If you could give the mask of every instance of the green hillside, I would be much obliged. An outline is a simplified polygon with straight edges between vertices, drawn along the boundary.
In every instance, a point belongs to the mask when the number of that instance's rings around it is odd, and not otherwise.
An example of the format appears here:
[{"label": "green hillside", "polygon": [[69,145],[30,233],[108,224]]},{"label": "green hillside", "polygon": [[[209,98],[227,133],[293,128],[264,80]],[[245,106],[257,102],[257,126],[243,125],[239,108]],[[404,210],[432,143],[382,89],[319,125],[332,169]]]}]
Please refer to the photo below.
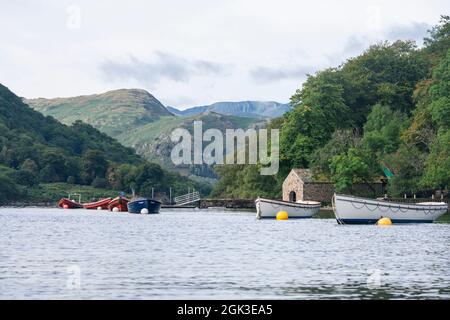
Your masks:
[{"label": "green hillside", "polygon": [[144,161],[130,148],[125,147],[112,138],[102,133],[90,126],[79,121],[74,122],[70,127],[62,124],[53,118],[44,116],[28,107],[23,101],[4,86],[0,84],[0,146],[2,163],[14,168],[19,168],[28,158],[40,164],[48,151],[63,157],[78,157],[90,150],[95,150],[101,152],[107,161],[136,164]]},{"label": "green hillside", "polygon": [[68,126],[77,120],[80,120],[91,125],[110,136],[115,137],[136,127],[142,125],[159,120],[160,116],[173,116],[156,98],[144,90],[134,89],[121,89],[99,94],[66,98],[46,99],[41,98],[35,99],[23,100],[36,110],[42,112],[43,114],[52,116]]},{"label": "green hillside", "polygon": [[172,131],[177,128],[183,128],[188,130],[192,135],[193,131],[194,121],[202,121],[204,131],[210,128],[216,128],[220,130],[224,133],[226,129],[247,128],[258,123],[264,125],[264,121],[259,122],[255,119],[224,115],[212,112],[207,112],[202,114],[189,117],[163,117],[157,122],[147,124],[127,133],[125,133],[116,138],[125,145],[133,147],[141,155],[147,159],[161,164],[167,167],[171,167],[170,153],[174,144],[171,142],[170,137]]},{"label": "green hillside", "polygon": [[39,185],[49,183],[74,184],[119,191],[129,191],[132,186],[141,196],[150,195],[153,187],[158,192],[167,192],[171,186],[175,194],[185,193],[188,187],[197,189],[204,193],[209,193],[208,187],[201,185],[177,174],[165,171],[157,164],[149,163],[135,153],[132,148],[125,147],[115,140],[87,124],[77,121],[70,126],[62,124],[53,118],[42,114],[32,109],[6,87],[0,84],[0,204],[16,200],[37,199]]},{"label": "green hillside", "polygon": [[[121,89],[102,94],[69,98],[45,99],[35,99],[25,100],[30,106],[46,115],[52,116],[66,124],[70,124],[78,120],[85,122],[116,139],[124,145],[134,148],[139,155],[168,169],[175,169],[187,175],[192,173],[203,175],[198,170],[191,167],[173,167],[170,158],[170,153],[174,144],[170,141],[170,133],[177,128],[185,128],[192,131],[194,121],[203,121],[204,130],[211,128],[216,128],[224,132],[228,128],[240,128],[244,129],[254,125],[265,125],[266,121],[259,118],[232,116],[209,111],[185,117],[174,116],[162,104],[146,91],[133,89]],[[206,168],[206,176],[214,176],[212,170]]]}]

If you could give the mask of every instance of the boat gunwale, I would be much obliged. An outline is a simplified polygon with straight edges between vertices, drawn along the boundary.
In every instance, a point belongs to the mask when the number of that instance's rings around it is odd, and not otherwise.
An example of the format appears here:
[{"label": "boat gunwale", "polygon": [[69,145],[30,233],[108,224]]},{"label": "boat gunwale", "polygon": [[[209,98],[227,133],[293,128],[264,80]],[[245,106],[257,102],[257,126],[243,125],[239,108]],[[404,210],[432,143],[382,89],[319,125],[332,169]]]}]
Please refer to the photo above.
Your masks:
[{"label": "boat gunwale", "polygon": [[66,197],[62,198],[57,202],[57,206],[61,208],[63,208],[64,204],[64,202],[66,202],[70,203],[73,207],[69,207],[69,209],[83,209],[83,204],[70,199],[71,198],[64,198]]},{"label": "boat gunwale", "polygon": [[289,202],[280,200],[274,200],[263,198],[257,198],[255,201],[256,204],[259,200],[261,202],[272,203],[289,206],[291,207],[302,208],[319,208],[321,207],[321,203],[319,202],[316,204],[302,204],[293,202]]},{"label": "boat gunwale", "polygon": [[84,203],[83,202],[83,206],[88,206],[95,205],[106,202],[107,201],[108,201],[107,204],[113,200],[114,199],[110,197],[111,198],[105,198],[94,202]]},{"label": "boat gunwale", "polygon": [[151,198],[134,198],[136,199],[132,199],[127,203],[130,203],[142,201],[146,201],[151,202],[151,201],[156,202],[160,204],[162,204],[162,202],[158,200]]},{"label": "boat gunwale", "polygon": [[353,202],[365,205],[375,205],[383,207],[393,208],[401,208],[411,210],[424,211],[439,210],[443,210],[444,208],[448,210],[448,204],[441,202],[436,202],[436,204],[407,204],[395,202],[389,202],[381,200],[372,199],[354,196],[348,195],[339,194],[335,194],[335,201]]},{"label": "boat gunwale", "polygon": [[[370,219],[360,218],[348,218],[344,219],[336,219],[338,223],[338,224],[347,225],[373,225],[377,224],[378,220],[379,219],[368,218]],[[419,224],[432,223],[435,221],[434,220],[412,219],[391,219],[392,223],[397,224]]]}]

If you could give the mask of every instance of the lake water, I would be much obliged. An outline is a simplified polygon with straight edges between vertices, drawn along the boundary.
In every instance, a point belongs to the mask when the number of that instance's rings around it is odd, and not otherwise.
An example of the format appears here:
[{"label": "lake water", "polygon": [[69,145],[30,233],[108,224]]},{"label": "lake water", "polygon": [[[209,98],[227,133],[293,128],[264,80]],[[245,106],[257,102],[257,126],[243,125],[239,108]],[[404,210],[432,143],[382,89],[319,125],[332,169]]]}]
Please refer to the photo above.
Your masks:
[{"label": "lake water", "polygon": [[395,225],[391,227],[363,226],[339,226],[334,219],[316,219],[283,221],[255,220],[255,213],[228,211],[165,211],[158,215],[137,215],[91,211],[32,208],[18,209],[1,208],[0,216],[0,298],[67,299],[248,299],[385,298],[450,298],[450,224],[441,223],[412,225]]}]

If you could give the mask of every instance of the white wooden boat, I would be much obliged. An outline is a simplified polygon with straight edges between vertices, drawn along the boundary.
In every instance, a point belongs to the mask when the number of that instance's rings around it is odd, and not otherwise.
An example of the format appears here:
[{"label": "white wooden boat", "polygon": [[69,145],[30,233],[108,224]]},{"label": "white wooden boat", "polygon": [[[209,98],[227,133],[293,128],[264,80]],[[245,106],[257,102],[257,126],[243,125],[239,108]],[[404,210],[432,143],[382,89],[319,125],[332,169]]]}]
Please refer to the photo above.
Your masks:
[{"label": "white wooden boat", "polygon": [[382,200],[370,199],[346,195],[335,194],[333,198],[333,208],[336,219],[339,224],[374,224],[382,217],[390,218],[393,223],[430,223],[446,213],[448,209],[448,205],[443,202],[402,203],[387,202]]},{"label": "white wooden boat", "polygon": [[277,213],[280,211],[286,211],[289,218],[310,218],[320,210],[321,204],[320,202],[312,201],[304,201],[290,202],[260,198],[255,200],[257,212],[256,216],[258,219],[267,218],[276,218]]}]

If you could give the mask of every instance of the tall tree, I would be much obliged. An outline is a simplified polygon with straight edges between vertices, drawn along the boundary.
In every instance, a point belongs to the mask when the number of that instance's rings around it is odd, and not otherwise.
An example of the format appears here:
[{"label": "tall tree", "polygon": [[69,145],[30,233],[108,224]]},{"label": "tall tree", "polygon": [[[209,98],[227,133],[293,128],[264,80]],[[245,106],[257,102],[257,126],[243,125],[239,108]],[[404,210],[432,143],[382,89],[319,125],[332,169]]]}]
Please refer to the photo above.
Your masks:
[{"label": "tall tree", "polygon": [[445,188],[450,186],[450,48],[446,56],[436,68],[433,74],[433,84],[430,88],[430,99],[429,110],[433,120],[436,124],[437,130],[437,136],[431,147],[430,153],[427,160],[425,174],[423,178],[423,182],[424,186],[434,188]]},{"label": "tall tree", "polygon": [[83,155],[82,160],[82,176],[84,180],[87,184],[91,184],[96,177],[104,178],[108,167],[107,161],[104,156],[102,152],[95,150],[89,150]]},{"label": "tall tree", "polygon": [[311,155],[315,149],[324,145],[329,139],[334,130],[347,126],[349,123],[347,115],[350,110],[344,102],[342,85],[340,76],[335,69],[329,69],[318,73],[314,76],[309,76],[301,91],[298,91],[291,99],[291,104],[296,106],[293,110],[287,113],[284,117],[280,139],[280,158],[283,167],[308,167]]}]

